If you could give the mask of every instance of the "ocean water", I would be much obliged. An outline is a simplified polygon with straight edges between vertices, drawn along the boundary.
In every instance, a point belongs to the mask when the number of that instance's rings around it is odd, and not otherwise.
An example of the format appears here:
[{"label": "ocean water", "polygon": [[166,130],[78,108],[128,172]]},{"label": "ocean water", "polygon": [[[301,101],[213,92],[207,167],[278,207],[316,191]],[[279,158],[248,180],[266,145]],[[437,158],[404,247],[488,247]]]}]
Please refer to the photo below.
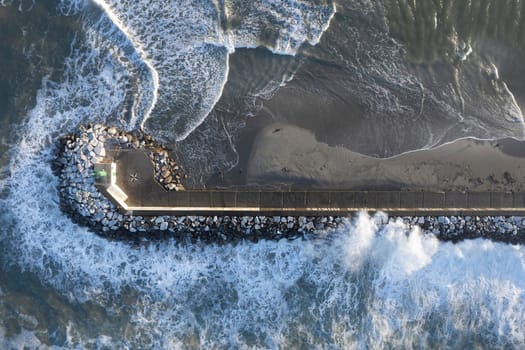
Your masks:
[{"label": "ocean water", "polygon": [[350,217],[339,232],[317,232],[315,239],[271,241],[220,246],[169,241],[134,244],[103,239],[72,223],[59,209],[56,181],[50,168],[54,138],[81,123],[100,122],[131,129],[141,126],[181,152],[196,184],[205,184],[215,172],[243,168],[243,134],[268,122],[283,121],[312,129],[320,139],[372,155],[384,156],[435,146],[458,137],[473,136],[481,138],[523,137],[521,68],[516,65],[523,56],[522,1],[453,1],[445,2],[288,0],[230,1],[176,0],[166,1],[10,1],[2,0],[0,8],[0,153],[0,348],[170,348],[357,348],[523,348],[525,344],[525,256],[523,248],[479,239],[447,244],[395,221],[383,226],[384,215]]}]

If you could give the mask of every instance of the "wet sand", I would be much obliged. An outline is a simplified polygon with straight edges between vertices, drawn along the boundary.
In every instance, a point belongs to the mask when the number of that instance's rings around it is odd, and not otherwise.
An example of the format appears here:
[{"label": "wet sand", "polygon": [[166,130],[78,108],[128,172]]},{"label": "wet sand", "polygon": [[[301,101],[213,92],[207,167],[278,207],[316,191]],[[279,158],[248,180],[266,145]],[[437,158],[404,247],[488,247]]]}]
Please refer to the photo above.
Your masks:
[{"label": "wet sand", "polygon": [[253,144],[247,167],[246,182],[247,186],[276,187],[354,189],[367,189],[374,190],[399,189],[449,191],[483,191],[487,190],[510,191],[523,191],[525,187],[525,157],[513,156],[524,143],[508,140],[504,141],[505,153],[501,148],[498,141],[482,141],[470,139],[463,139],[432,150],[426,150],[407,153],[389,159],[381,159],[365,156],[342,147],[333,146],[317,141],[313,133],[305,129],[281,123],[275,123],[260,130]]}]

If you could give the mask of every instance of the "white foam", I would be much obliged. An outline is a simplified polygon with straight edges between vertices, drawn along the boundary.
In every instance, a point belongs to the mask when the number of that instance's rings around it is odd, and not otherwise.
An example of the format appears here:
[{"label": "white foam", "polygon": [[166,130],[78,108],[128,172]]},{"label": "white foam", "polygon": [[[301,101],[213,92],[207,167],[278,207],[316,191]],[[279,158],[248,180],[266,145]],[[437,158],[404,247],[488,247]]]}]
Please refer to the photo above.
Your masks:
[{"label": "white foam", "polygon": [[8,337],[4,328],[0,326],[0,347],[3,349],[46,349],[53,350],[77,348],[86,348],[103,349],[111,347],[116,344],[123,345],[112,340],[109,336],[101,335],[95,338],[87,339],[83,339],[73,330],[71,325],[68,325],[67,330],[67,337],[64,344],[48,346],[47,342],[42,342],[38,337],[43,335],[38,333],[38,332],[22,328],[18,334]]},{"label": "white foam", "polygon": [[226,2],[225,10],[228,18],[236,17],[242,19],[239,24],[230,29],[229,34],[233,43],[234,47],[241,47],[250,48],[260,46],[265,46],[273,52],[279,54],[294,55],[303,44],[307,42],[312,45],[316,45],[328,27],[336,11],[335,4],[328,3],[323,5],[311,1],[297,0],[287,1],[271,0],[255,1],[248,3],[236,0]]},{"label": "white foam", "polygon": [[[440,341],[455,342],[474,334],[495,347],[511,344],[524,344],[522,329],[525,319],[525,256],[523,248],[481,240],[468,241],[455,245],[440,242],[417,231],[410,232],[400,221],[381,226],[386,221],[384,216],[371,218],[364,214],[347,223],[345,230],[331,240],[247,243],[234,246],[182,246],[169,241],[137,249],[121,242],[109,242],[73,224],[61,212],[57,204],[56,181],[50,170],[48,149],[49,131],[77,115],[75,111],[60,113],[54,108],[62,108],[61,99],[68,100],[82,85],[97,89],[102,88],[79,76],[77,82],[67,81],[66,86],[51,84],[39,94],[37,106],[32,112],[25,128],[25,135],[11,163],[10,193],[0,206],[4,212],[3,221],[12,221],[13,228],[1,234],[7,262],[38,275],[41,281],[74,302],[89,302],[104,308],[119,310],[119,296],[124,286],[133,289],[137,295],[129,311],[135,336],[124,340],[126,344],[139,344],[148,339],[157,347],[181,346],[191,340],[199,347],[219,346],[238,347],[257,345],[263,347],[298,346],[299,329],[307,333],[310,346],[330,345],[346,348],[407,347],[412,341],[425,347],[432,343],[432,334],[440,334]],[[121,334],[95,340],[84,334],[72,323],[68,328],[68,344],[122,344]],[[31,345],[31,334],[24,333],[15,341]],[[112,103],[112,98],[98,100],[101,109]],[[68,84],[80,84],[74,90]]]},{"label": "white foam", "polygon": [[[147,67],[152,80],[151,92],[152,96],[149,102],[149,106],[142,116],[137,116],[134,110],[132,112],[131,125],[137,125],[137,118],[141,118],[141,126],[144,121],[148,119],[158,99],[159,81],[159,77],[157,72],[154,68],[152,63],[148,57],[148,55],[145,50],[139,42],[133,41],[134,46],[138,53],[138,54]],[[125,36],[129,38],[133,37],[129,30],[112,10],[110,6],[102,0],[91,0],[101,7],[109,18]]]},{"label": "white foam", "polygon": [[[148,102],[150,106],[140,121],[145,128],[160,136],[173,140],[185,139],[205,119],[221,96],[228,75],[228,55],[238,47],[255,47],[263,45],[277,53],[294,54],[304,42],[315,44],[326,29],[335,11],[334,5],[316,5],[311,1],[297,0],[283,2],[272,0],[263,0],[249,3],[243,2],[242,25],[231,29],[223,30],[222,16],[235,16],[235,4],[222,5],[211,1],[200,1],[186,0],[149,2],[145,1],[129,1],[95,0],[126,37],[132,42],[151,73],[153,84],[153,93]],[[263,22],[271,25],[277,34],[276,39],[269,42],[261,40],[264,31]]]},{"label": "white foam", "polygon": [[0,326],[0,347],[3,349],[33,349],[42,348],[42,344],[37,337],[35,333],[27,330],[23,330],[18,334],[14,337],[8,339],[5,335],[5,330]]},{"label": "white foam", "polygon": [[[68,347],[138,346],[146,341],[156,348],[260,347],[264,348],[291,347],[375,348],[430,347],[443,343],[456,348],[470,340],[493,347],[523,347],[525,318],[525,248],[480,240],[468,241],[457,244],[442,243],[415,230],[411,231],[399,221],[382,226],[385,216],[371,218],[364,214],[346,224],[346,229],[330,240],[245,243],[234,246],[198,245],[179,245],[170,240],[145,247],[133,247],[125,243],[107,241],[72,223],[59,209],[55,178],[50,169],[52,133],[66,132],[77,123],[106,122],[108,117],[118,113],[124,103],[129,70],[117,61],[121,54],[107,48],[108,33],[88,32],[90,42],[105,42],[106,49],[87,47],[74,51],[65,64],[64,82],[55,82],[45,79],[36,104],[23,128],[24,136],[12,154],[6,198],[0,199],[0,215],[3,225],[0,236],[2,259],[16,268],[36,275],[42,283],[70,300],[73,304],[86,302],[131,319],[125,333],[118,327],[110,336],[107,329],[97,329],[97,334],[106,334],[95,340],[83,333],[75,322],[65,325]],[[36,348],[38,343],[34,333],[24,331],[13,341],[5,339],[5,330],[0,327],[0,346],[11,347],[23,343]],[[122,296],[128,288],[133,291],[132,302]],[[150,17],[160,9],[152,7]]]},{"label": "white foam", "polygon": [[[215,345],[227,347],[249,346],[251,341],[261,347],[294,346],[297,328],[315,330],[309,339],[311,346],[324,344],[352,348],[362,343],[372,348],[406,346],[414,342],[428,346],[433,331],[443,332],[443,340],[452,342],[482,330],[481,337],[496,347],[510,343],[523,344],[525,340],[521,331],[525,318],[525,255],[522,247],[477,240],[458,244],[442,243],[415,230],[411,232],[399,221],[378,229],[375,220],[363,214],[347,224],[347,229],[331,241],[266,241],[229,246],[182,246],[170,241],[139,248],[116,242],[108,242],[70,223],[52,201],[52,185],[46,177],[37,179],[29,191],[16,187],[7,202],[16,220],[16,234],[10,237],[13,262],[37,274],[45,284],[49,284],[74,301],[89,301],[104,307],[119,308],[111,302],[125,285],[137,291],[138,299],[130,311],[132,322],[141,338],[127,340],[133,344],[149,339],[158,347],[181,346],[191,337],[200,348]],[[31,199],[38,192],[47,204],[41,205]],[[75,341],[81,342],[83,336],[71,326]],[[40,166],[32,164],[33,169],[46,174]],[[258,335],[254,341],[251,333]]]}]

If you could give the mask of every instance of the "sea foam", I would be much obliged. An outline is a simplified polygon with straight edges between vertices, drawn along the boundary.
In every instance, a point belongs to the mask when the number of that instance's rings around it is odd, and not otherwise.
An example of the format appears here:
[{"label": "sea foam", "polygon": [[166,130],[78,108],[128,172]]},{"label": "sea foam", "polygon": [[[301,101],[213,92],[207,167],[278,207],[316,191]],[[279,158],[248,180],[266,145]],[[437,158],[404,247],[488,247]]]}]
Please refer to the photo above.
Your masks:
[{"label": "sea foam", "polygon": [[[53,134],[66,131],[81,122],[108,122],[125,104],[129,70],[122,66],[113,50],[79,46],[65,63],[64,80],[56,82],[45,78],[34,108],[23,126],[23,137],[13,149],[9,170],[11,175],[4,187],[6,195],[0,199],[0,217],[3,224],[0,233],[0,253],[4,264],[39,279],[41,283],[76,306],[93,305],[130,322],[108,330],[102,325],[89,325],[100,337],[94,338],[84,332],[84,313],[72,314],[69,324],[58,325],[68,334],[62,347],[137,347],[146,344],[158,348],[239,348],[324,347],[345,348],[430,347],[444,344],[453,347],[523,347],[525,319],[525,256],[523,248],[479,239],[455,244],[438,242],[433,236],[409,229],[400,222],[384,224],[384,217],[371,217],[364,213],[347,221],[345,229],[325,240],[267,241],[234,245],[187,245],[166,241],[137,247],[126,243],[105,240],[74,224],[60,212],[55,179],[50,168]],[[48,330],[47,325],[36,325],[37,330],[21,330],[18,336],[7,338],[4,324],[0,329],[1,344],[9,346],[38,346],[37,335]],[[106,36],[88,32],[89,38],[106,42]],[[2,289],[1,299],[11,292]]]},{"label": "sea foam", "polygon": [[[327,345],[344,348],[425,347],[447,344],[455,348],[471,344],[518,348],[525,345],[523,330],[525,322],[525,257],[523,248],[479,239],[455,244],[438,242],[436,238],[408,228],[401,222],[382,224],[386,220],[362,214],[348,221],[344,230],[327,240],[265,241],[232,245],[184,245],[170,240],[137,247],[123,242],[107,241],[72,223],[61,213],[57,199],[56,181],[50,168],[49,131],[73,122],[76,113],[61,114],[50,108],[58,97],[76,89],[61,89],[53,84],[54,89],[42,91],[25,127],[25,137],[17,147],[11,163],[7,197],[1,200],[2,222],[6,223],[0,239],[3,259],[6,264],[37,277],[41,283],[68,299],[72,305],[94,305],[131,320],[126,328],[118,328],[110,335],[107,329],[95,329],[104,337],[94,339],[83,332],[82,314],[73,315],[64,347],[105,346],[135,347],[142,343],[156,347],[311,347]],[[18,337],[4,340],[5,344],[35,345],[35,331],[23,330]],[[78,89],[85,83],[82,77],[78,77]],[[110,98],[96,102],[111,104]]]},{"label": "sea foam", "polygon": [[150,107],[142,116],[141,124],[152,133],[170,140],[181,140],[188,136],[208,115],[220,97],[228,75],[228,57],[236,48],[265,46],[276,53],[294,55],[304,42],[316,44],[328,26],[335,12],[334,4],[317,5],[314,1],[295,0],[286,2],[267,0],[238,4],[231,2],[222,3],[203,0],[158,1],[154,2],[95,0],[119,29],[132,42],[151,73],[152,91],[149,101]]},{"label": "sea foam", "polygon": [[[264,241],[234,245],[182,245],[172,241],[161,242],[141,247],[134,247],[122,242],[108,242],[68,222],[61,214],[56,204],[48,204],[47,208],[29,209],[33,204],[27,196],[28,204],[7,199],[12,210],[35,216],[30,220],[20,215],[15,218],[13,235],[9,236],[9,262],[35,274],[47,285],[69,298],[71,303],[91,303],[118,312],[127,289],[133,290],[133,297],[124,311],[131,319],[133,336],[113,337],[105,340],[114,345],[136,345],[147,341],[160,347],[181,347],[193,341],[195,347],[221,346],[228,347],[258,346],[264,347],[332,345],[347,348],[364,347],[368,348],[448,345],[459,346],[471,340],[496,347],[524,345],[525,340],[521,330],[524,323],[525,256],[522,246],[512,246],[479,239],[455,244],[438,242],[433,236],[423,234],[417,229],[410,231],[400,221],[379,226],[365,213],[347,222],[347,227],[329,240]],[[69,331],[76,334],[69,346],[93,342],[77,330],[79,320],[72,320]]]}]

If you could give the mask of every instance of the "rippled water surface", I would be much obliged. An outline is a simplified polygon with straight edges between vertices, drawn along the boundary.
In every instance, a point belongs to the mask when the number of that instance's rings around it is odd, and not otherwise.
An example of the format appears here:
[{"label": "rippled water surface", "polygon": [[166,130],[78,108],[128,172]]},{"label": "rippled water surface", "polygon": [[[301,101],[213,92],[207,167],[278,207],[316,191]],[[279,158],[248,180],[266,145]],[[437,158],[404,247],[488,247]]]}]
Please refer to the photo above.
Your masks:
[{"label": "rippled water surface", "polygon": [[179,151],[196,187],[207,183],[219,172],[236,177],[243,168],[250,139],[258,129],[278,120],[312,130],[320,141],[379,157],[435,146],[467,135],[482,138],[523,137],[524,71],[520,63],[524,56],[525,4],[520,1],[373,1],[275,0],[241,1],[169,0],[148,1],[74,0],[1,1],[0,15],[0,348],[269,348],[522,348],[525,344],[525,257],[523,248],[479,239],[451,245],[395,222],[379,227],[380,218],[364,214],[347,220],[345,229],[329,234],[317,231],[315,239],[250,243],[221,246],[164,241],[138,245],[103,239],[76,225],[60,212],[51,162],[54,138],[82,123],[103,122],[130,129],[141,126]]}]

